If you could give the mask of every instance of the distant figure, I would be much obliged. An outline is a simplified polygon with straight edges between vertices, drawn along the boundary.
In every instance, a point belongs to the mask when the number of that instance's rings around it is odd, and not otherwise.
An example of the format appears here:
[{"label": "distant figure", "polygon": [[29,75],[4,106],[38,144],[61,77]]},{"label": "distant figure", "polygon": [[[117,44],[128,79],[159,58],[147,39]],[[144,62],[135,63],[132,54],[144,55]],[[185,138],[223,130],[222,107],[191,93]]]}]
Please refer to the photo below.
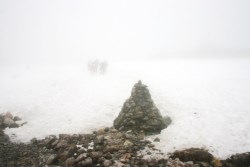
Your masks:
[{"label": "distant figure", "polygon": [[87,68],[88,66],[88,70],[91,74],[92,72],[92,61],[88,61],[88,65]]},{"label": "distant figure", "polygon": [[88,71],[92,74],[94,74],[98,72],[99,60],[97,59],[93,61],[90,60],[88,63]]},{"label": "distant figure", "polygon": [[92,66],[93,64],[93,72],[96,73],[98,72],[99,62],[99,60],[97,59],[93,62]]},{"label": "distant figure", "polygon": [[99,71],[100,69],[100,74],[104,75],[106,72],[108,64],[106,61],[102,61],[101,63],[100,61],[100,68]]}]

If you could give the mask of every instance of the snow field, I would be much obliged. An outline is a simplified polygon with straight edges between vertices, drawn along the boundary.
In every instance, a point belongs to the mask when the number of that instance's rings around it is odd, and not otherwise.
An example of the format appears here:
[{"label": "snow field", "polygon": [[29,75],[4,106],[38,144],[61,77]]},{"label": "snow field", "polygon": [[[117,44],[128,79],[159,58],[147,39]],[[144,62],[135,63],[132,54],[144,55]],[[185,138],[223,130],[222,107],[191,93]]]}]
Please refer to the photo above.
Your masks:
[{"label": "snow field", "polygon": [[[250,75],[248,74],[250,70],[250,59],[166,59],[155,61],[157,60],[138,62],[109,62],[109,66],[107,75],[90,75],[86,70],[86,64],[75,64],[47,66],[40,65],[26,66],[18,65],[14,66],[0,67],[0,75],[1,79],[0,88],[0,113],[10,111],[15,115],[17,115],[29,123],[22,127],[15,129],[6,129],[5,132],[10,135],[15,134],[12,140],[17,141],[27,142],[34,137],[41,139],[50,134],[69,133],[87,133],[99,128],[108,126],[112,126],[113,121],[120,111],[123,103],[130,95],[132,87],[139,79],[148,86],[153,99],[163,116],[168,114],[172,119],[173,123],[158,136],[162,141],[154,144],[165,153],[180,149],[194,147],[203,147],[209,149],[209,151],[219,158],[225,158],[231,154],[245,152],[250,150]],[[148,137],[154,139],[156,136]]]}]

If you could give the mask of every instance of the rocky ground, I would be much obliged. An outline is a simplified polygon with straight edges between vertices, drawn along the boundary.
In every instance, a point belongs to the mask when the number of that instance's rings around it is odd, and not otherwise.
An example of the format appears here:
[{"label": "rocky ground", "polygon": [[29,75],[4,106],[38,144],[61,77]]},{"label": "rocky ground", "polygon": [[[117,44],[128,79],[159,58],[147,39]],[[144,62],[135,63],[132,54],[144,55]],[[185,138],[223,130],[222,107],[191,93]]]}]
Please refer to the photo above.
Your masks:
[{"label": "rocky ground", "polygon": [[26,167],[31,166],[49,166],[53,167],[58,166],[68,167],[72,166],[81,167],[87,166],[92,167],[105,167],[109,166],[118,167],[166,167],[217,167],[221,166],[230,167],[250,167],[250,154],[248,153],[235,155],[225,161],[217,159],[211,154],[205,150],[192,148],[187,150],[177,151],[170,155],[164,155],[161,151],[154,148],[154,143],[160,141],[157,137],[153,143],[144,139],[144,135],[145,134],[131,131],[121,132],[113,128],[105,128],[94,132],[91,134],[74,134],[76,135],[61,134],[57,137],[52,134],[44,139],[40,140],[33,139],[29,144],[17,143],[11,143],[6,135],[4,134],[2,128],[0,131],[0,167],[17,167],[22,166]]}]

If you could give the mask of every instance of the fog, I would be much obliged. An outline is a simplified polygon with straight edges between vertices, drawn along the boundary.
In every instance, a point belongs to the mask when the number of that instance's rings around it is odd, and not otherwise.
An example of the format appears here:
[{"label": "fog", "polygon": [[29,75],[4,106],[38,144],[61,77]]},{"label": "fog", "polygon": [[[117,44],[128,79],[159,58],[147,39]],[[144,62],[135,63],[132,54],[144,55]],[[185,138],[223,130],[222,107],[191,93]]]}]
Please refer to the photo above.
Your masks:
[{"label": "fog", "polygon": [[236,153],[249,152],[250,148],[250,102],[250,29],[250,0],[159,0],[155,1],[143,0],[67,0],[0,0],[0,114],[9,111],[15,115],[20,116],[26,124],[18,128],[6,128],[4,132],[14,141],[28,142],[33,138],[41,139],[51,134],[68,133],[89,133],[104,127],[111,127],[115,119],[121,110],[123,103],[130,95],[133,85],[140,80],[147,85],[154,101],[162,114],[170,116],[172,120],[171,125],[159,134],[160,142],[155,146],[167,154],[179,149],[194,147],[205,148],[221,159]]},{"label": "fog", "polygon": [[76,0],[72,1],[58,0],[51,1],[49,0],[36,1],[26,0],[0,0],[0,61],[1,65],[43,63],[83,62],[88,59],[92,58],[96,58],[112,60],[135,59],[174,57],[214,57],[223,56],[228,57],[249,56],[250,46],[250,2],[247,0],[188,0],[160,0],[156,1],[142,0],[133,1],[111,0],[107,1],[101,0]]}]

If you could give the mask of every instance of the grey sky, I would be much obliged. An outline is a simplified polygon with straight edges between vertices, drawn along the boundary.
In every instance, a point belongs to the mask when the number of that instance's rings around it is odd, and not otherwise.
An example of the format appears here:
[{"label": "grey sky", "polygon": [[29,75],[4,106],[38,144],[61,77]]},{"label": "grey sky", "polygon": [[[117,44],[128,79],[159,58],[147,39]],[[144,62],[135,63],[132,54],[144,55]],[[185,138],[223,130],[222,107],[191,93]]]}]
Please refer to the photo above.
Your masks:
[{"label": "grey sky", "polygon": [[0,59],[1,63],[33,61],[70,60],[74,61],[82,60],[87,57],[113,58],[144,56],[164,55],[167,53],[183,52],[205,50],[250,50],[250,0],[141,0],[67,0],[0,0]]}]

